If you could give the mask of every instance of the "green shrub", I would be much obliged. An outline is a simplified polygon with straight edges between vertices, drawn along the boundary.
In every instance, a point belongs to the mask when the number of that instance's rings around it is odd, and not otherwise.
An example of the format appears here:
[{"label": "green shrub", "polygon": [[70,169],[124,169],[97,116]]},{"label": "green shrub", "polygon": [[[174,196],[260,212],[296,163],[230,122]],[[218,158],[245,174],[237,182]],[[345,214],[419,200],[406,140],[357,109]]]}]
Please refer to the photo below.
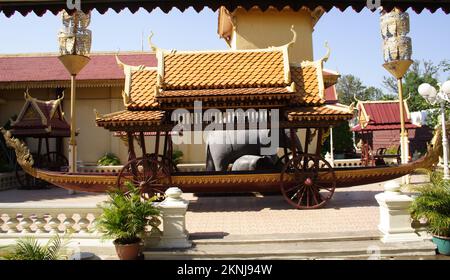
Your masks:
[{"label": "green shrub", "polygon": [[418,192],[418,195],[412,204],[410,210],[413,218],[418,219],[425,218],[427,221],[429,231],[434,235],[448,237],[450,237],[450,182],[443,179],[441,174],[437,173],[430,173],[430,183],[419,187],[413,188],[413,190]]},{"label": "green shrub", "polygon": [[183,153],[181,150],[174,150],[172,154],[172,159],[174,164],[176,165],[180,163],[184,154]]},{"label": "green shrub", "polygon": [[67,243],[62,241],[58,235],[56,235],[48,241],[45,245],[41,245],[35,238],[29,237],[18,240],[14,246],[3,248],[6,253],[2,254],[4,259],[11,260],[60,260],[67,259],[66,251],[66,247]]},{"label": "green shrub", "polygon": [[139,188],[135,187],[131,182],[126,182],[127,191],[118,189],[115,189],[109,192],[109,200],[100,205],[100,208],[104,211],[97,222],[96,226],[104,233],[104,237],[109,238],[113,238],[118,244],[130,244],[138,242],[142,238],[147,226],[152,226],[150,221],[153,216],[159,215],[159,210],[153,206],[153,202],[157,197],[148,200],[144,200],[141,196]]},{"label": "green shrub", "polygon": [[97,162],[97,165],[102,166],[106,166],[119,165],[121,164],[120,160],[115,154],[111,153],[106,153],[105,155],[100,158]]},{"label": "green shrub", "polygon": [[386,149],[386,150],[385,154],[388,155],[394,155],[398,154],[398,146],[394,145],[391,146]]}]

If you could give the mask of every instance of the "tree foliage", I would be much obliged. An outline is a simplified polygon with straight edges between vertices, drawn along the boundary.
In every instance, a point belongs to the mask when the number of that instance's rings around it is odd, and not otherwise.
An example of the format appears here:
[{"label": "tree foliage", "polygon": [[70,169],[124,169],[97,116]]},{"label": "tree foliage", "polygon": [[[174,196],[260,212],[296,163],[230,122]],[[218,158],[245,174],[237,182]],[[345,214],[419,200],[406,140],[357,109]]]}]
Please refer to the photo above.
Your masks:
[{"label": "tree foliage", "polygon": [[360,79],[353,75],[349,74],[347,75],[343,75],[339,80],[336,86],[336,90],[338,95],[338,99],[339,103],[343,104],[348,105],[356,101],[354,97],[355,97],[359,100],[365,101],[368,100],[391,100],[395,98],[395,96],[388,95],[384,94],[382,90],[378,88],[372,86],[368,87],[364,85]]},{"label": "tree foliage", "polygon": [[[353,137],[352,133],[350,129],[349,122],[345,121],[338,126],[333,128],[333,141],[334,153],[352,153],[353,149]],[[322,155],[330,151],[330,137],[328,136],[324,142],[322,146]]]},{"label": "tree foliage", "polygon": [[[410,111],[419,111],[439,108],[439,104],[433,105],[429,104],[426,100],[422,98],[418,92],[418,87],[423,83],[428,83],[438,89],[438,80],[440,72],[446,72],[450,71],[450,61],[444,60],[437,64],[430,61],[421,61],[415,60],[405,75],[403,81],[403,91],[405,99],[409,97],[407,102]],[[397,96],[398,89],[397,80],[393,77],[385,77],[383,79],[383,84],[386,89]],[[430,113],[427,124],[433,127],[438,123],[439,110],[436,110]],[[447,115],[449,113],[447,109]]]}]

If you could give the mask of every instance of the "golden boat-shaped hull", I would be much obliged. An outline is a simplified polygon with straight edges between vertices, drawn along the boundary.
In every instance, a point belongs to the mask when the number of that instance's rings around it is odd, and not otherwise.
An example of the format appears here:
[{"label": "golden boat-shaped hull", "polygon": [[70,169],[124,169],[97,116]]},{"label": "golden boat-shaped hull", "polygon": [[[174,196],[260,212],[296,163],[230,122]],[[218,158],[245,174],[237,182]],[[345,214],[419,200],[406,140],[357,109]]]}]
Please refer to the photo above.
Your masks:
[{"label": "golden boat-shaped hull", "polygon": [[[185,192],[255,192],[278,191],[280,187],[280,172],[275,172],[268,173],[225,173],[221,174],[204,172],[186,173],[176,173],[171,175],[171,184],[167,181],[160,182],[167,187],[176,186],[180,188]],[[101,193],[116,187],[118,173],[100,173],[102,174],[56,172],[33,168],[33,160],[29,151],[25,144],[19,140],[12,137],[10,133],[2,129],[3,134],[7,144],[16,151],[17,159],[23,170],[32,176],[46,181],[56,186],[75,191]],[[334,169],[337,187],[347,187],[381,182],[401,177],[412,173],[418,169],[430,169],[438,162],[442,149],[440,138],[440,130],[437,130],[432,142],[425,156],[411,163],[395,166],[347,168]],[[331,184],[333,179],[329,172],[319,172],[319,181]],[[294,178],[287,176],[286,182]]]}]

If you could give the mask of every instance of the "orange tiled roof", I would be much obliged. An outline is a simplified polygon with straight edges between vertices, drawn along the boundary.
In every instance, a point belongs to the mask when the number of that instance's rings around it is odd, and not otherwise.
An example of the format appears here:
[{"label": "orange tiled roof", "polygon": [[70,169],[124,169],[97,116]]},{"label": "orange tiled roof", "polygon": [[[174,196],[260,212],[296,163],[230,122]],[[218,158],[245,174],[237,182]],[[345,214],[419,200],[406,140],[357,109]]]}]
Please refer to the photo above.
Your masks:
[{"label": "orange tiled roof", "polygon": [[286,115],[288,116],[288,120],[293,121],[316,120],[325,120],[334,119],[345,120],[353,118],[353,111],[347,106],[338,104],[336,105],[325,105],[318,107],[304,107],[292,109],[286,111]]},{"label": "orange tiled roof", "polygon": [[288,85],[288,81],[285,76],[285,64],[283,51],[280,49],[272,50],[229,51],[207,52],[175,53],[170,53],[164,54],[164,89],[208,89],[212,88],[216,89],[235,88],[278,87],[284,87]]},{"label": "orange tiled roof", "polygon": [[162,119],[164,115],[164,111],[131,111],[126,110],[122,111],[116,112],[110,114],[106,114],[97,118],[96,122],[98,126],[106,127],[113,126],[143,125],[156,125],[160,124]]},{"label": "orange tiled roof", "polygon": [[146,69],[147,70],[142,70],[132,71],[130,77],[126,77],[130,80],[130,99],[128,107],[130,109],[144,109],[158,108],[159,104],[156,99],[155,94],[156,78],[157,72],[155,68],[150,70]]},{"label": "orange tiled roof", "polygon": [[292,79],[296,86],[295,104],[323,104],[324,102],[320,95],[320,82],[318,78],[317,72],[317,68],[311,64],[306,66],[290,66],[291,75]]},{"label": "orange tiled roof", "polygon": [[[274,49],[241,51],[199,52],[169,53],[160,52],[158,56],[158,68],[150,68],[128,67],[125,84],[130,86],[124,90],[129,95],[126,101],[130,110],[170,109],[174,106],[184,106],[187,102],[192,103],[192,99],[201,100],[207,102],[207,106],[213,106],[217,103],[240,101],[249,106],[264,106],[261,100],[268,100],[276,106],[320,105],[324,103],[323,94],[324,87],[321,64],[314,62],[308,62],[301,65],[288,65],[286,50],[275,48]],[[296,87],[291,87],[292,83]]]}]

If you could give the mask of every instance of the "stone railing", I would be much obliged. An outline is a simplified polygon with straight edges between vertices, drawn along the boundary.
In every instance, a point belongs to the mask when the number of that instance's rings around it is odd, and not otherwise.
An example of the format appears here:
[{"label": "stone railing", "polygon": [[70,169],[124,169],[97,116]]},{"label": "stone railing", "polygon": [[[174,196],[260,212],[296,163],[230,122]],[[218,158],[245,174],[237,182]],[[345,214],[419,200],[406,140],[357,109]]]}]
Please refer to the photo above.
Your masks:
[{"label": "stone railing", "polygon": [[179,171],[184,172],[190,172],[205,171],[206,169],[206,164],[202,163],[187,163],[183,164],[178,164],[177,167]]},{"label": "stone railing", "polygon": [[[81,164],[77,167],[79,172],[88,173],[119,173],[123,167],[123,165],[111,166],[98,166],[94,164],[93,165],[87,164]],[[188,172],[205,171],[206,169],[206,164],[202,163],[188,163],[184,164],[178,164],[177,167],[179,171],[184,172]]]},{"label": "stone railing", "polygon": [[[363,167],[362,163],[360,158],[356,158],[352,159],[335,159],[334,162],[334,167],[337,168],[348,168],[359,167]],[[384,160],[387,165],[396,165],[397,163],[396,159],[386,158]],[[333,167],[333,163],[329,160],[331,159],[327,159],[330,163]]]},{"label": "stone railing", "polygon": [[[98,240],[102,237],[102,232],[97,231],[95,227],[95,221],[100,217],[102,210],[95,205],[75,206],[71,206],[55,204],[41,204],[37,206],[31,203],[0,203],[0,245],[8,245],[14,243],[18,238],[30,236],[34,237],[40,240],[47,240],[57,234],[63,235],[68,234],[72,240],[76,240],[79,248],[86,248],[94,252],[108,252],[108,254],[114,254],[112,240],[109,240],[106,245]],[[161,218],[154,217],[158,221],[153,221],[153,225],[161,226],[163,230],[154,228],[148,231],[145,242],[147,247],[170,248],[186,248],[191,246],[188,237],[185,224],[185,217],[188,206],[188,202],[181,197],[182,193],[180,189],[176,188],[169,188],[166,192],[167,198],[162,202],[153,205],[161,210]]]},{"label": "stone railing", "polygon": [[94,223],[101,213],[101,209],[94,207],[56,205],[40,206],[35,206],[28,204],[0,204],[0,238],[9,238],[20,237],[26,235],[39,235],[39,237],[49,237],[59,233],[66,233],[80,237],[96,237],[100,234],[94,230]]},{"label": "stone railing", "polygon": [[107,166],[103,166],[93,165],[85,164],[87,165],[80,164],[78,167],[78,171],[84,173],[119,173],[123,167],[123,165]]}]

